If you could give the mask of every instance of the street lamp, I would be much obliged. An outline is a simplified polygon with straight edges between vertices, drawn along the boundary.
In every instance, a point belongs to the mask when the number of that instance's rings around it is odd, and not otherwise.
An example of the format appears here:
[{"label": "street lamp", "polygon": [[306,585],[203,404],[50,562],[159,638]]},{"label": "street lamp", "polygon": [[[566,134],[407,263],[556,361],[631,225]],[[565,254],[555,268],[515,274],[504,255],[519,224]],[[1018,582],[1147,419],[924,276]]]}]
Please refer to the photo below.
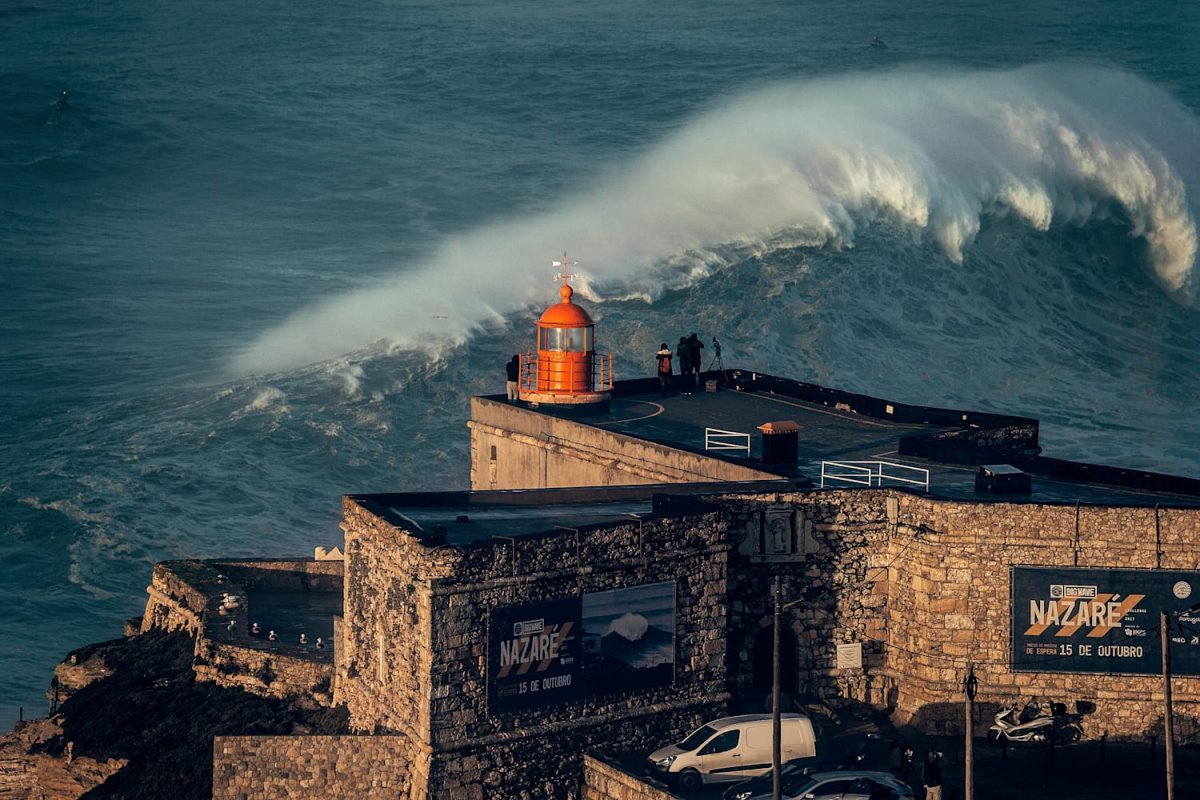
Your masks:
[{"label": "street lamp", "polygon": [[1184,614],[1200,611],[1200,601],[1183,610],[1170,612],[1164,609],[1160,611],[1160,639],[1162,654],[1162,672],[1164,696],[1164,727],[1167,800],[1175,800],[1174,764],[1174,742],[1172,696],[1170,662],[1170,640],[1168,632],[1169,614],[1177,619]]},{"label": "street lamp", "polygon": [[973,739],[974,713],[973,704],[977,695],[978,683],[972,662],[968,662],[968,672],[964,678],[963,685],[965,700],[965,800],[973,800],[974,779],[973,770]]},{"label": "street lamp", "polygon": [[772,800],[781,800],[781,710],[780,706],[781,686],[781,619],[783,611],[802,601],[796,600],[786,604],[782,604],[782,590],[781,577],[776,574],[774,582],[773,643],[773,671],[772,694],[773,732],[772,767],[773,781]]}]

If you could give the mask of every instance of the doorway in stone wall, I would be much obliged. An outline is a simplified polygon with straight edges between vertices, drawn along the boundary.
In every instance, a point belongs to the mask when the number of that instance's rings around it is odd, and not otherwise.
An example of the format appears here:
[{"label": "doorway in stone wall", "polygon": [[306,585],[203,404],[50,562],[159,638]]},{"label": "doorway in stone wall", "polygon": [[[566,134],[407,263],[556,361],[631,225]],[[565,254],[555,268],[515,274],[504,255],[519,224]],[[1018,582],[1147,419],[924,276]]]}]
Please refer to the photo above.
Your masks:
[{"label": "doorway in stone wall", "polygon": [[[751,693],[756,696],[766,697],[768,711],[773,680],[773,630],[770,625],[761,629],[756,635],[753,643]],[[785,626],[781,630],[780,643],[781,693],[791,698],[796,695],[798,682],[798,644],[797,637],[791,629]],[[784,701],[785,710],[793,710],[786,707],[788,702]]]}]

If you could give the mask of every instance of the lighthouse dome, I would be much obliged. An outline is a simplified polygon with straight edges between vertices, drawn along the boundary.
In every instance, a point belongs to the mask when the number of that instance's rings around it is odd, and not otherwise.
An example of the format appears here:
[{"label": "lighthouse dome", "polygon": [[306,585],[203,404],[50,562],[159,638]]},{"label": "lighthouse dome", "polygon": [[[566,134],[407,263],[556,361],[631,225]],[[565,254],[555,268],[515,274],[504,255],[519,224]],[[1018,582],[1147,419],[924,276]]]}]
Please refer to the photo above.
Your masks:
[{"label": "lighthouse dome", "polygon": [[593,320],[585,310],[571,301],[573,290],[569,284],[565,283],[558,290],[562,301],[551,306],[546,310],[538,321],[538,326],[573,328],[594,325]]}]

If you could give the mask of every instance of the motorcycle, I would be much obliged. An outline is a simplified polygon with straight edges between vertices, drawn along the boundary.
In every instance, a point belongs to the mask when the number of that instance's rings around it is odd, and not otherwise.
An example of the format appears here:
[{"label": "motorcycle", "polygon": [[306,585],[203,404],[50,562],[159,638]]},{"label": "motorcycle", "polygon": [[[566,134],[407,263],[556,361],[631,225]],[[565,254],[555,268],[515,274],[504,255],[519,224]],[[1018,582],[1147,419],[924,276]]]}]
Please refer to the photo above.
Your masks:
[{"label": "motorcycle", "polygon": [[988,730],[988,741],[993,744],[999,744],[1003,741],[1014,743],[1046,744],[1068,742],[1079,738],[1081,733],[1067,713],[1065,703],[1051,703],[1048,708],[1036,702],[1029,702],[1018,715],[1016,704],[1008,705],[995,715],[993,724]]}]

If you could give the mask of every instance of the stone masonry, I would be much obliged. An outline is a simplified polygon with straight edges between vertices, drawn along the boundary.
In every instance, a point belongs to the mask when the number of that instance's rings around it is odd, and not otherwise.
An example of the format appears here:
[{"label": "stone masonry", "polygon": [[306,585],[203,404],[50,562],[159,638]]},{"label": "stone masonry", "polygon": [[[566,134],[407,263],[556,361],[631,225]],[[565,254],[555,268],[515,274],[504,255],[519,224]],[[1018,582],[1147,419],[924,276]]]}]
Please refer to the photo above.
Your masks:
[{"label": "stone masonry", "polygon": [[342,798],[399,797],[407,782],[409,743],[400,737],[381,736],[229,736],[216,738],[214,742],[214,763],[213,800],[244,800],[267,797],[282,800],[297,798]]},{"label": "stone masonry", "polygon": [[[1085,736],[1144,739],[1161,728],[1161,677],[1147,676],[1011,671],[1011,566],[1195,569],[1200,538],[1200,509],[1132,508],[945,501],[892,490],[842,491],[727,498],[731,527],[745,529],[764,508],[786,506],[811,524],[813,551],[802,556],[755,563],[740,548],[730,564],[730,677],[743,693],[750,684],[752,638],[770,626],[769,574],[784,575],[784,599],[801,601],[784,618],[799,645],[800,688],[832,701],[845,696],[893,706],[897,722],[910,722],[932,734],[961,731],[961,684],[970,662],[979,680],[978,721],[988,721],[998,706],[1035,697],[1070,703],[1079,700],[1095,703],[1096,711],[1083,719]],[[1200,678],[1175,677],[1174,711],[1183,729],[1194,729],[1200,710]],[[836,670],[836,644],[857,642],[864,646],[864,667],[860,670]]]},{"label": "stone masonry", "polygon": [[[339,675],[338,697],[348,705],[353,729],[412,736],[414,747],[428,753],[429,775],[415,775],[411,797],[578,797],[583,750],[601,743],[650,747],[722,711],[726,705],[725,640],[728,543],[721,515],[712,511],[582,531],[577,536],[554,533],[454,547],[426,547],[410,533],[396,529],[348,497],[345,518],[347,569],[345,672]],[[503,714],[490,714],[487,697],[487,618],[489,609],[590,592],[667,581],[676,584],[675,680],[671,687],[586,698],[580,702]]]}]

